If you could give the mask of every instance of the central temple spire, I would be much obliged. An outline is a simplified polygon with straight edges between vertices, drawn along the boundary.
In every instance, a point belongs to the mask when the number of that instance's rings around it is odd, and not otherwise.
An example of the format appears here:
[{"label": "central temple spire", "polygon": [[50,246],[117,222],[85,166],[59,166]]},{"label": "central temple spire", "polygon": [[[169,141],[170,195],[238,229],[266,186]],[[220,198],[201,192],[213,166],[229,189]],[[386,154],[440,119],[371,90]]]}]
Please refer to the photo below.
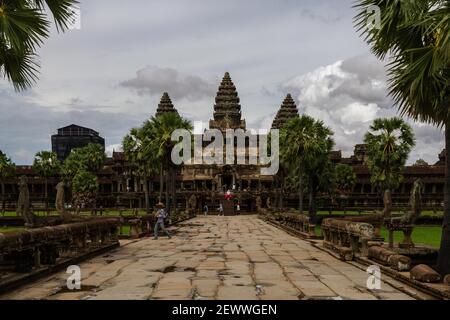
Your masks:
[{"label": "central temple spire", "polygon": [[234,84],[228,72],[226,72],[220,85],[216,96],[214,110],[214,120],[210,120],[210,129],[219,129],[223,130],[230,129],[245,129],[245,121],[241,119],[241,109],[240,100]]},{"label": "central temple spire", "polygon": [[164,93],[161,99],[156,112],[156,116],[159,116],[166,113],[177,113],[178,115],[178,111],[175,109],[173,104],[167,92],[164,92]]}]

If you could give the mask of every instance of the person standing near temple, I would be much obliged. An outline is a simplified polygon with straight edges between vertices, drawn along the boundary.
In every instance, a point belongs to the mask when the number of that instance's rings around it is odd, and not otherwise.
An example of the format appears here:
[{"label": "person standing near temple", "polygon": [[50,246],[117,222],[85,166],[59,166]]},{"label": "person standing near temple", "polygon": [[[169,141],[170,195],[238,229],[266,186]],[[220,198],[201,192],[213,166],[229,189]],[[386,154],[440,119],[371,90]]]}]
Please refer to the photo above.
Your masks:
[{"label": "person standing near temple", "polygon": [[165,209],[165,205],[162,203],[158,203],[156,206],[157,210],[156,217],[157,220],[155,224],[154,231],[154,239],[157,240],[158,238],[158,232],[159,226],[163,232],[167,235],[170,240],[171,236],[167,229],[165,228],[164,221],[167,217],[168,215]]},{"label": "person standing near temple", "polygon": [[223,216],[224,209],[223,208],[222,204],[221,202],[218,209],[219,213],[218,216]]},{"label": "person standing near temple", "polygon": [[209,209],[207,205],[208,204],[205,204],[203,209],[204,211],[204,215],[207,216],[209,211]]},{"label": "person standing near temple", "polygon": [[238,202],[236,206],[236,214],[239,215],[240,215],[240,203]]}]

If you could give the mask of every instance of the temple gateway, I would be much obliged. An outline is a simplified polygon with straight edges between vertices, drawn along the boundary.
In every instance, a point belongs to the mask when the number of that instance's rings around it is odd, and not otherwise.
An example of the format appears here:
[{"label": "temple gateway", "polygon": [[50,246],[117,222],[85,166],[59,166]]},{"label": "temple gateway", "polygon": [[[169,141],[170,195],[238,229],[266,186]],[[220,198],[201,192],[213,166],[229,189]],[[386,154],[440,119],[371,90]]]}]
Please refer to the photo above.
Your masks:
[{"label": "temple gateway", "polygon": [[[206,203],[212,210],[218,207],[220,201],[227,190],[231,190],[240,203],[242,212],[254,212],[258,209],[273,206],[280,192],[276,177],[272,176],[261,176],[259,165],[203,165],[186,165],[179,167],[176,176],[175,186],[177,193],[177,208],[183,209],[188,205],[188,201],[194,196],[196,205],[199,210]],[[100,185],[97,205],[106,208],[129,208],[144,207],[144,184],[134,173],[134,168],[126,160],[123,152],[113,152],[98,175]],[[444,175],[444,152],[439,155],[439,160],[435,165],[413,166],[407,167],[404,172],[404,181],[393,193],[394,206],[398,208],[407,207],[411,189],[415,180],[420,177],[425,185],[425,191],[423,196],[424,208],[441,211],[443,205]],[[352,156],[348,158],[342,157],[341,151],[334,151],[329,155],[333,164],[345,163],[352,166],[357,177],[357,181],[352,191],[345,199],[345,208],[355,210],[383,208],[381,196],[371,184],[365,145],[357,145]],[[209,123],[210,129],[218,129],[224,132],[228,129],[239,129],[246,130],[246,121],[242,117],[242,112],[238,93],[229,73],[225,73],[216,96],[212,119]],[[94,130],[75,125],[58,129],[58,133],[52,137],[52,149],[57,152],[59,159],[63,160],[70,152],[71,148],[80,147],[88,143],[98,143],[104,146],[104,139]],[[6,208],[14,211],[19,193],[18,186],[18,178],[24,175],[28,177],[31,201],[36,209],[44,206],[43,178],[33,171],[32,166],[17,166],[16,177],[5,178]],[[290,119],[299,115],[299,111],[293,98],[289,93],[282,103],[273,121],[272,128],[279,129]],[[167,113],[178,113],[171,100],[168,93],[164,93],[156,110],[156,115]],[[327,195],[321,195],[318,200],[318,210],[331,210],[342,209]],[[298,192],[294,190],[283,193],[283,206],[296,208],[298,203]],[[150,199],[152,205],[157,202],[159,190],[159,176],[155,176],[149,181]],[[50,203],[54,203],[56,195],[56,186],[61,178],[56,176],[49,179]]]}]

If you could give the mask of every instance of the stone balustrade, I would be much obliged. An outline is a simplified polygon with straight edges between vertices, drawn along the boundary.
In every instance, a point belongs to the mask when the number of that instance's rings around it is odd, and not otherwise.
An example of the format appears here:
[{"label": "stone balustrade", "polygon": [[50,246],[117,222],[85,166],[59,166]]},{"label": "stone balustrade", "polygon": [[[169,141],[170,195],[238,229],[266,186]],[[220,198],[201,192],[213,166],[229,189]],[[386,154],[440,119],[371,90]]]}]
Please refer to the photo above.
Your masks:
[{"label": "stone balustrade", "polygon": [[381,264],[385,266],[388,266],[398,271],[404,272],[410,270],[412,266],[412,262],[411,258],[407,257],[408,256],[401,255],[396,252],[389,249],[381,246],[372,246],[369,250],[368,258]]},{"label": "stone balustrade", "polygon": [[282,212],[273,212],[267,211],[260,215],[264,219],[277,224],[281,226],[289,231],[291,231],[304,238],[311,239],[318,239],[322,236],[317,235],[315,230],[317,225],[312,223],[309,216],[296,213]]},{"label": "stone balustrade", "polygon": [[282,214],[280,218],[282,223],[294,229],[300,233],[307,238],[318,238],[315,231],[316,225],[312,223],[309,216],[298,214],[288,213],[284,213],[286,214]]},{"label": "stone balustrade", "polygon": [[[146,235],[149,236],[156,222],[156,219],[154,215],[147,215],[143,216],[125,216],[121,217],[120,224],[120,229],[119,233],[121,238],[131,238],[135,239]],[[129,230],[128,236],[126,230]]]},{"label": "stone balustrade", "polygon": [[118,243],[118,235],[119,219],[115,218],[104,218],[66,224],[25,230],[19,232],[5,233],[0,233],[0,265],[4,271],[13,268],[15,272],[25,273],[30,271],[43,265],[52,265],[56,264],[59,258],[64,258],[75,257],[79,255]]},{"label": "stone balustrade", "polygon": [[357,222],[340,219],[334,219],[331,218],[323,220],[322,224],[322,232],[324,236],[324,241],[323,243],[325,247],[337,253],[343,261],[351,261],[357,256],[368,257],[369,243],[371,241],[376,241],[374,226],[368,223]]}]

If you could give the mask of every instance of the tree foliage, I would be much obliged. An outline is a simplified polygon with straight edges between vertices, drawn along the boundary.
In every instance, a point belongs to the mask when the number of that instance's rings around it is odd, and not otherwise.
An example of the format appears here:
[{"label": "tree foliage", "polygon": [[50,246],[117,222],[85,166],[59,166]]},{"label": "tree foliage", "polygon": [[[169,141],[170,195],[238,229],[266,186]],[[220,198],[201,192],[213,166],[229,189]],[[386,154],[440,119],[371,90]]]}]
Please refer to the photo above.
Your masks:
[{"label": "tree foliage", "polygon": [[61,165],[57,157],[56,153],[48,151],[41,151],[36,153],[33,164],[33,168],[41,177],[48,178],[58,173],[61,167]]},{"label": "tree foliage", "polygon": [[414,166],[418,166],[422,167],[425,166],[429,166],[429,163],[422,159],[418,159],[414,164]]},{"label": "tree foliage", "polygon": [[16,90],[23,90],[28,88],[37,81],[38,75],[37,50],[43,43],[44,39],[48,38],[50,33],[51,21],[50,15],[53,17],[58,31],[64,32],[67,28],[74,18],[74,6],[79,2],[75,0],[2,0],[0,3],[0,71],[3,77],[7,79],[11,82]]},{"label": "tree foliage", "polygon": [[347,193],[351,191],[356,182],[356,175],[352,167],[352,166],[345,164],[338,164],[335,168],[335,172],[334,183],[337,190],[341,193]]},{"label": "tree foliage", "polygon": [[15,171],[15,167],[16,169],[14,162],[3,153],[0,150],[0,178],[5,178],[13,175]]},{"label": "tree foliage", "polygon": [[90,144],[85,147],[72,150],[72,151],[65,161],[62,168],[62,173],[64,178],[72,187],[74,202],[77,208],[85,207],[94,203],[98,189],[97,172],[103,167],[106,157],[102,146],[98,144]]},{"label": "tree foliage", "polygon": [[368,147],[368,162],[372,183],[380,187],[383,191],[389,189],[393,190],[397,188],[402,180],[402,173],[410,152],[415,144],[414,135],[412,129],[405,121],[400,118],[395,117],[393,118],[383,118],[375,119],[368,132],[365,136],[364,140]]},{"label": "tree foliage", "polygon": [[96,175],[90,172],[83,170],[77,172],[72,180],[72,189],[74,197],[73,201],[76,208],[84,208],[90,206],[95,205],[95,201],[99,185],[98,184],[98,179]]},{"label": "tree foliage", "polygon": [[0,177],[1,207],[2,211],[4,210],[5,202],[5,190],[4,179],[6,178],[14,175],[16,167],[14,163],[5,154],[0,151]]},{"label": "tree foliage", "polygon": [[66,159],[62,167],[62,173],[66,180],[70,182],[79,171],[85,171],[93,173],[96,173],[102,168],[106,158],[103,147],[98,144],[90,144],[85,147],[74,149],[72,151]]},{"label": "tree foliage", "polygon": [[[387,1],[383,0],[359,0],[356,7],[359,11],[355,19],[356,25],[371,47],[373,53],[382,60],[387,59],[390,89],[390,93],[403,114],[407,114],[415,119],[442,125],[449,123],[450,117],[450,89],[449,85],[450,77],[450,2],[445,0],[404,1],[400,0]],[[374,5],[380,8],[382,17],[380,28],[367,28],[367,23],[373,13],[367,8]]]},{"label": "tree foliage", "polygon": [[281,129],[280,136],[280,149],[281,161],[298,179],[298,184],[291,176],[290,181],[299,186],[299,196],[300,200],[299,207],[301,213],[303,210],[303,192],[306,185],[309,193],[309,212],[311,216],[315,216],[316,211],[315,206],[316,195],[320,188],[326,188],[332,176],[332,170],[329,155],[334,145],[332,137],[333,133],[323,122],[306,115],[292,119]]}]

